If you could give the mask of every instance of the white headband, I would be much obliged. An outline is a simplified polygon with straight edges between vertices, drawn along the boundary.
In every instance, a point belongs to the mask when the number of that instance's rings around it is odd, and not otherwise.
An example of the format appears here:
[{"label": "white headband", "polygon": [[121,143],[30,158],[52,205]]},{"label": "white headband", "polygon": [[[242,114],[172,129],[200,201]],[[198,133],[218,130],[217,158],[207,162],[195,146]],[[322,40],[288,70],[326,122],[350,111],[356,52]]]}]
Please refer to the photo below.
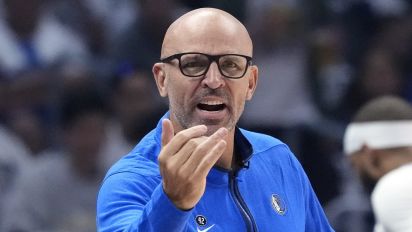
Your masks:
[{"label": "white headband", "polygon": [[347,128],[345,132],[344,139],[344,151],[346,155],[350,155],[357,151],[361,149],[364,144],[371,148],[376,149],[395,148],[399,147],[412,146],[412,120],[403,120],[401,121],[378,121],[368,122],[350,123]]}]

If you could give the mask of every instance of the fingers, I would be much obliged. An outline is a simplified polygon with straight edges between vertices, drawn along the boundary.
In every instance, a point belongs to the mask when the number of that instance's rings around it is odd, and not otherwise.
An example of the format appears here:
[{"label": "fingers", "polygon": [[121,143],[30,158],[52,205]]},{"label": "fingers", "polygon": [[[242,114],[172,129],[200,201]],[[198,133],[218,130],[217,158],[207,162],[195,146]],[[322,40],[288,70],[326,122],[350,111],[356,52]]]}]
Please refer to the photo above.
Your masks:
[{"label": "fingers", "polygon": [[164,119],[162,122],[162,133],[161,137],[162,147],[166,146],[172,139],[174,136],[174,129],[172,124],[170,120],[168,119]]},{"label": "fingers", "polygon": [[201,143],[202,144],[206,139],[207,141],[207,137],[203,136],[197,138],[193,138],[188,141],[183,146],[172,158],[171,156],[171,161],[172,165],[178,165],[179,167],[184,165],[184,164],[189,158]]},{"label": "fingers", "polygon": [[228,132],[227,128],[221,128],[199,145],[196,148],[187,160],[183,167],[186,171],[191,173],[198,170],[202,172],[206,172],[206,176],[208,172],[222,155],[226,147],[226,143],[224,139]]},{"label": "fingers", "polygon": [[165,129],[162,135],[162,144],[164,144],[158,159],[159,163],[159,168],[163,179],[162,183],[164,191],[171,200],[178,208],[183,209],[193,208],[195,204],[199,201],[205,190],[206,182],[206,178],[210,170],[223,154],[226,148],[226,143],[225,139],[228,133],[227,128],[221,128],[209,137],[202,136],[207,132],[206,126],[195,126],[177,133],[174,137],[169,134],[172,130],[170,121],[166,120],[163,125]]},{"label": "fingers", "polygon": [[[162,152],[163,153],[167,154],[167,156],[172,156],[178,152],[190,139],[197,138],[203,136],[207,131],[207,127],[204,125],[199,125],[187,129],[180,132],[173,136],[169,135],[163,135],[163,131],[162,134],[162,144],[165,143],[164,148]],[[173,127],[170,121],[168,120],[167,124],[170,122],[170,125],[167,125],[167,127],[171,126],[172,127]],[[170,140],[166,140],[171,137],[174,138]],[[163,139],[163,137],[165,137],[165,139]],[[170,128],[166,129],[169,130]]]},{"label": "fingers", "polygon": [[223,154],[226,148],[227,143],[223,140],[220,140],[206,156],[202,159],[200,164],[199,164],[194,172],[199,174],[199,176],[203,176],[206,177],[211,169]]}]

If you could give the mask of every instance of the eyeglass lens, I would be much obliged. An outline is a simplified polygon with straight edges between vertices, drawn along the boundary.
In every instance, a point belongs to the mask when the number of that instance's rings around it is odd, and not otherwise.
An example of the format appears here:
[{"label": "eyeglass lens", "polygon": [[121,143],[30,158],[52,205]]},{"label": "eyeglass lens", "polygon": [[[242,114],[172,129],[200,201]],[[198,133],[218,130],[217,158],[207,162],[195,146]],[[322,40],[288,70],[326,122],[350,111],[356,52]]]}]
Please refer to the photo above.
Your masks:
[{"label": "eyeglass lens", "polygon": [[[181,56],[180,61],[180,66],[183,73],[188,76],[197,76],[204,75],[207,71],[211,62],[208,56],[201,54],[186,54]],[[244,73],[247,66],[247,60],[245,57],[234,55],[224,55],[219,58],[218,62],[218,66],[221,72],[224,76],[231,77],[241,77]]]}]

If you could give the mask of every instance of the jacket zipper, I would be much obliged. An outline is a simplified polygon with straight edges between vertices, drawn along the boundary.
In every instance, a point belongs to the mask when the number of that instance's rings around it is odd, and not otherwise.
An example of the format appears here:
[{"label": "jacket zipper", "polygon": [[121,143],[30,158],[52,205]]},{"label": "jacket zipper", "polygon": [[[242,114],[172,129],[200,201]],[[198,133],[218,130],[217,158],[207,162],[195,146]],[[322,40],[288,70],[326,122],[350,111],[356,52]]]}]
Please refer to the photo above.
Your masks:
[{"label": "jacket zipper", "polygon": [[229,176],[230,184],[230,191],[235,202],[237,206],[241,212],[242,216],[245,221],[247,227],[247,231],[250,232],[256,232],[258,231],[256,225],[256,224],[251,213],[250,212],[239,191],[236,180],[236,173],[233,171],[231,171]]}]

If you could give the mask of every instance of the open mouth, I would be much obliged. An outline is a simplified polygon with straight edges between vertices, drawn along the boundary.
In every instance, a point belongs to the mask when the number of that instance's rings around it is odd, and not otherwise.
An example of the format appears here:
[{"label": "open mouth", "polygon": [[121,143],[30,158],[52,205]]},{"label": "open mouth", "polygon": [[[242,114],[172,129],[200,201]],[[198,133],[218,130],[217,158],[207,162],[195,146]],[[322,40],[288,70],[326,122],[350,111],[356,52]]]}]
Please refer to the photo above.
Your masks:
[{"label": "open mouth", "polygon": [[197,107],[201,110],[213,112],[216,111],[220,111],[225,109],[226,105],[221,102],[220,102],[214,101],[216,102],[203,102],[198,104]]}]

